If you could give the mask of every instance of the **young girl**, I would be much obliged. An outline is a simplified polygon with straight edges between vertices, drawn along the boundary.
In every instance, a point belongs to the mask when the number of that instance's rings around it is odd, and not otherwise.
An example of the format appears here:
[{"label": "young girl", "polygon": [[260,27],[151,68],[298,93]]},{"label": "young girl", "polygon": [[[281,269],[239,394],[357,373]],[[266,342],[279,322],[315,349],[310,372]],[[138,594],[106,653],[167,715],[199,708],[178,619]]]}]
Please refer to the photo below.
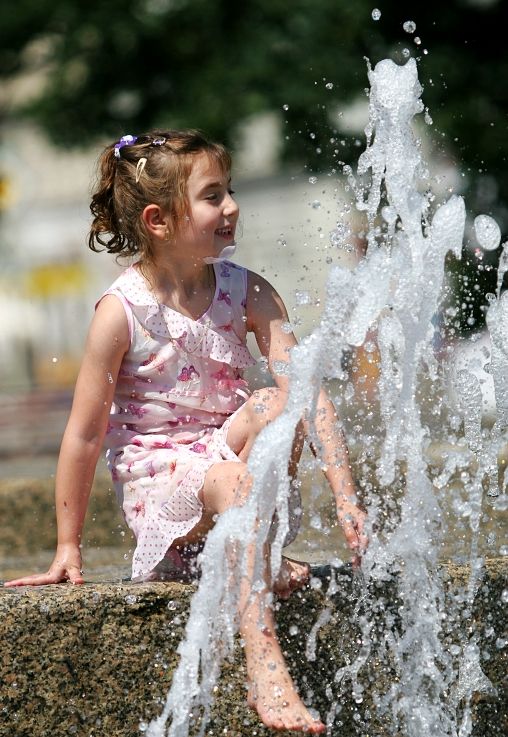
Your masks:
[{"label": "young girl", "polygon": [[[135,259],[99,301],[90,329],[70,417],[63,439],[56,477],[57,553],[47,573],[10,581],[6,585],[35,585],[62,582],[83,583],[80,544],[82,529],[98,456],[105,441],[110,470],[125,517],[138,542],[133,558],[133,579],[144,580],[187,577],[193,564],[192,552],[214,524],[215,518],[233,505],[241,505],[249,491],[248,456],[258,432],[284,409],[288,379],[274,372],[276,386],[249,394],[242,370],[255,362],[246,346],[246,333],[251,330],[270,367],[287,359],[296,339],[282,328],[289,318],[279,296],[266,280],[223,258],[232,253],[239,210],[230,187],[231,159],[226,150],[195,131],[156,131],[138,137],[125,136],[104,150],[100,164],[100,180],[90,206],[94,217],[89,239],[90,247]],[[266,591],[246,591],[240,610],[240,630],[244,641],[249,682],[249,702],[269,728],[322,732],[325,726],[310,715],[294,688],[277,640],[272,609],[264,607],[263,629],[259,627],[259,607],[255,603],[266,597],[270,578],[266,561]],[[325,472],[335,497],[339,520],[357,560],[365,545],[363,513],[357,506],[345,448],[333,406],[322,393],[318,405],[317,434]],[[286,558],[273,589],[282,598],[307,581],[309,567]],[[294,476],[302,445],[304,422],[295,443],[288,473]]]}]

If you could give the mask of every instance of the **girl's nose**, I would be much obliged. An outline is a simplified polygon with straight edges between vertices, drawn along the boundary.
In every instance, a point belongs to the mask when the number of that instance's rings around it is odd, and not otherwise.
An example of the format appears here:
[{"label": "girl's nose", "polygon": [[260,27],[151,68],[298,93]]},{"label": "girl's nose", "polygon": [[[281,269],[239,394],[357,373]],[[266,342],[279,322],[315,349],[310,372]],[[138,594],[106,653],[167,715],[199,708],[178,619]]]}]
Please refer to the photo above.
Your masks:
[{"label": "girl's nose", "polygon": [[227,194],[224,201],[224,214],[229,216],[238,214],[239,210],[239,207],[237,203],[230,193]]}]

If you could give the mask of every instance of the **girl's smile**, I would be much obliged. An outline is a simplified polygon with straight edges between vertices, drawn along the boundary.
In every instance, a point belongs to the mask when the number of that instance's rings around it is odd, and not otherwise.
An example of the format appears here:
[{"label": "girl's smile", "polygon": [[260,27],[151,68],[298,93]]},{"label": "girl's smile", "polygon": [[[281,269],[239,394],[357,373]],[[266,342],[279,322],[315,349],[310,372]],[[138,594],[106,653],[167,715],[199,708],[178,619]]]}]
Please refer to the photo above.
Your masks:
[{"label": "girl's smile", "polygon": [[220,228],[215,231],[215,233],[217,236],[226,240],[232,240],[234,237],[234,230],[231,226],[227,226],[229,227]]}]

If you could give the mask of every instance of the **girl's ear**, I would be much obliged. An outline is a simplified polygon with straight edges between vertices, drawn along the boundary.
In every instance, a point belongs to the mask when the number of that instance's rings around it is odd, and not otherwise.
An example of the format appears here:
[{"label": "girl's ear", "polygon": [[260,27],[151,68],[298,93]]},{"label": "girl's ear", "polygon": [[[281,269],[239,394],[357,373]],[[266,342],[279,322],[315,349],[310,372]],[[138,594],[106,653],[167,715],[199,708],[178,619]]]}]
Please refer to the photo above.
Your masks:
[{"label": "girl's ear", "polygon": [[170,226],[169,216],[163,211],[161,207],[155,204],[149,204],[144,209],[142,213],[142,219],[146,229],[150,236],[162,241],[168,240],[168,235],[170,231],[169,224]]}]

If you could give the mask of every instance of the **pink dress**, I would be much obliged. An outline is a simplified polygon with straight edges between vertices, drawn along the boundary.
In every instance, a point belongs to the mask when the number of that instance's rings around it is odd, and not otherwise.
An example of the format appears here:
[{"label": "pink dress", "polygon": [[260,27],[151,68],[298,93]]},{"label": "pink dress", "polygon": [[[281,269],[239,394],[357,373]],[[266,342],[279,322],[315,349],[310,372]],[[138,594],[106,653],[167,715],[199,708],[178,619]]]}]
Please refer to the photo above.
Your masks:
[{"label": "pink dress", "polygon": [[232,414],[240,408],[248,397],[247,384],[242,375],[243,369],[256,363],[246,345],[246,305],[247,271],[231,262],[224,261],[214,265],[216,288],[210,308],[196,321],[157,301],[137,268],[131,265],[104,294],[115,294],[125,307],[132,343],[121,364],[106,437],[107,457],[117,495],[127,523],[137,539],[132,568],[132,578],[145,578],[164,558],[174,540],[187,534],[200,520],[203,508],[198,496],[208,469],[217,462],[239,460],[225,441]]}]

